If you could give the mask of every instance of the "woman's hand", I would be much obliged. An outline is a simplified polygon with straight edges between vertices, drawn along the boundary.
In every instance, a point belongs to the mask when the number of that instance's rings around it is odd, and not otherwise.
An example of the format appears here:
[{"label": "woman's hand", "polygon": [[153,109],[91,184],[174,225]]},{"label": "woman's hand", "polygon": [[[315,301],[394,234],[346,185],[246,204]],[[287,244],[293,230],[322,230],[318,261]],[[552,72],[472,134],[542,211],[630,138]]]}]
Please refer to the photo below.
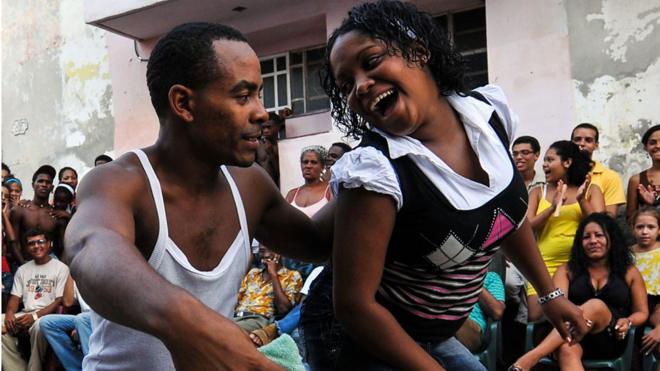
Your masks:
[{"label": "woman's hand", "polygon": [[641,349],[642,353],[647,355],[654,351],[657,351],[660,345],[660,326],[657,326],[647,334],[642,337],[642,342]]},{"label": "woman's hand", "polygon": [[563,204],[566,198],[565,194],[566,190],[565,191],[566,184],[561,180],[559,180],[556,185],[556,188],[555,193],[552,199],[552,204],[551,202],[552,208],[550,208],[554,211],[557,207],[559,205]]},{"label": "woman's hand", "polygon": [[543,310],[545,315],[562,337],[570,344],[574,344],[580,341],[585,334],[589,332],[589,321],[584,318],[582,310],[564,297],[559,297],[549,301],[542,305]]},{"label": "woman's hand", "polygon": [[628,331],[632,325],[632,321],[629,318],[625,317],[617,320],[616,324],[614,328],[616,332],[616,337],[619,339],[623,339],[627,336]]},{"label": "woman's hand", "polygon": [[587,173],[585,180],[582,185],[578,188],[576,196],[576,198],[578,202],[582,201],[586,196],[589,186],[591,182],[591,175]]},{"label": "woman's hand", "polygon": [[641,197],[644,203],[648,205],[652,205],[655,203],[657,194],[654,186],[652,185],[645,186],[639,183],[638,188],[639,194]]}]

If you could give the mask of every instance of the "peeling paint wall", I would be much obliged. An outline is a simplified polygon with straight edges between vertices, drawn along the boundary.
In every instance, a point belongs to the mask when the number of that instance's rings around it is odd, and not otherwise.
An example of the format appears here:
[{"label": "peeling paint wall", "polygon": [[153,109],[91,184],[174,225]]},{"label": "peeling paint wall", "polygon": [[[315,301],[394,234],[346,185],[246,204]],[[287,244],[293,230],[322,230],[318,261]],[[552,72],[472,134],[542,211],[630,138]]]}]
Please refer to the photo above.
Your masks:
[{"label": "peeling paint wall", "polygon": [[114,121],[111,111],[112,97],[105,32],[95,27],[85,25],[83,17],[83,0],[40,1],[36,0],[2,1],[2,159],[24,183],[24,197],[31,197],[32,191],[29,182],[34,171],[40,164],[49,163],[56,167],[71,166],[82,175],[93,166],[93,158],[102,153],[113,155]]},{"label": "peeling paint wall", "polygon": [[650,166],[650,162],[640,142],[642,134],[651,126],[660,123],[660,110],[657,105],[660,94],[660,0],[590,0],[570,1],[566,0],[565,4],[568,22],[570,43],[571,73],[574,89],[576,116],[576,122],[590,122],[599,127],[601,133],[600,147],[595,156],[611,168],[620,173],[625,185],[630,176]]}]

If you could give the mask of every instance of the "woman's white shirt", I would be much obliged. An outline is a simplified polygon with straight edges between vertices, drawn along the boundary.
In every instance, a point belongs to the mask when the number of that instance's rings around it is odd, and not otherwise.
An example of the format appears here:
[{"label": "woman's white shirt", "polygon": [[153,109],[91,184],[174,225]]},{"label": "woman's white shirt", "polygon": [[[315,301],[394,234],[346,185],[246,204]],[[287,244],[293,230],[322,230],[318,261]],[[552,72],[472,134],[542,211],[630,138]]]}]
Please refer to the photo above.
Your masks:
[{"label": "woman's white shirt", "polygon": [[[488,85],[475,90],[483,95],[492,105],[483,102],[473,97],[462,97],[456,94],[447,97],[449,104],[455,109],[464,125],[468,140],[482,167],[488,175],[489,183],[485,185],[466,178],[458,174],[417,139],[405,136],[392,136],[377,129],[372,130],[386,139],[391,158],[395,159],[407,155],[442,193],[455,208],[461,210],[470,210],[481,206],[493,198],[508,186],[514,174],[513,168],[508,151],[488,121],[494,110],[500,118],[509,139],[513,139],[518,123],[518,117],[509,107],[503,91],[496,85]],[[392,196],[397,204],[397,211],[403,206],[403,197],[397,176],[389,160],[379,151],[371,147],[359,147],[341,157],[332,168],[332,177],[330,182],[334,195],[337,196],[340,185],[346,188],[356,188],[363,187],[367,190]]]}]

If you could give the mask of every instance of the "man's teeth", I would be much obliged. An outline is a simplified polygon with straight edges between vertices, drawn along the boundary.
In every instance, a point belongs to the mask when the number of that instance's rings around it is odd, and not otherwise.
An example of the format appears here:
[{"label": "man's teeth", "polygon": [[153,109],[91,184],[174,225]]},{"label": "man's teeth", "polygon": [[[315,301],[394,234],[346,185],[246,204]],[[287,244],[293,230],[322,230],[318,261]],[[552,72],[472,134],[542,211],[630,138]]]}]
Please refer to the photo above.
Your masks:
[{"label": "man's teeth", "polygon": [[371,105],[370,109],[373,111],[378,103],[383,99],[388,96],[394,93],[395,92],[391,89],[381,94],[377,97],[376,97]]}]

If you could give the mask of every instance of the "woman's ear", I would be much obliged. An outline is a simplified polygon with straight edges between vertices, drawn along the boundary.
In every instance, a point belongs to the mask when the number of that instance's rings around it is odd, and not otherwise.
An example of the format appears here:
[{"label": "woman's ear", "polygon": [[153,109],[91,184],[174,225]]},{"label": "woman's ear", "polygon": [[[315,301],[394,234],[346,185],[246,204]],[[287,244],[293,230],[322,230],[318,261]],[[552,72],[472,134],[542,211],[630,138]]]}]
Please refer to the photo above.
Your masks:
[{"label": "woman's ear", "polygon": [[571,164],[572,164],[573,160],[569,158],[569,159],[562,161],[562,163],[563,167],[567,169],[570,168]]},{"label": "woman's ear", "polygon": [[194,91],[180,84],[175,84],[170,89],[168,93],[168,101],[171,112],[182,120],[188,123],[192,122],[194,118]]}]

